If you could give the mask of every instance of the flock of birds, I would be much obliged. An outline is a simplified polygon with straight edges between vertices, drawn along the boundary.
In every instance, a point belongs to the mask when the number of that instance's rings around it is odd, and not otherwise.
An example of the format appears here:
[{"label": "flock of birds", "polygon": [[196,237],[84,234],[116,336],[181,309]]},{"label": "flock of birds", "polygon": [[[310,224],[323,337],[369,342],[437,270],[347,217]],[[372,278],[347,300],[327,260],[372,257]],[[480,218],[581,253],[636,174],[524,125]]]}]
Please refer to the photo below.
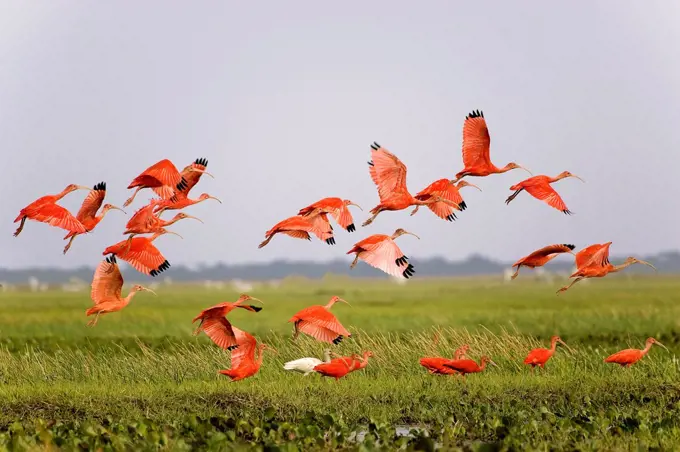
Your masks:
[{"label": "flock of birds", "polygon": [[[166,211],[177,211],[209,199],[220,200],[206,193],[193,200],[188,194],[204,175],[215,177],[206,171],[208,160],[200,157],[181,171],[169,160],[165,159],[149,167],[131,181],[128,188],[135,191],[122,207],[129,206],[141,190],[149,188],[158,196],[136,211],[127,223],[123,234],[128,237],[105,249],[92,281],[91,295],[94,305],[85,312],[87,316],[96,315],[87,325],[95,326],[100,316],[124,309],[138,291],[153,291],[141,285],[134,285],[126,297],[122,296],[123,279],[116,259],[124,260],[139,272],[154,277],[170,268],[170,263],[153,242],[160,236],[166,234],[179,235],[166,228],[182,219],[201,219],[181,212],[168,221],[160,217]],[[439,218],[452,222],[467,206],[460,193],[462,186],[480,188],[462,179],[466,177],[484,177],[520,168],[532,174],[529,170],[514,162],[499,168],[490,161],[490,135],[482,111],[474,111],[466,116],[463,128],[462,153],[464,168],[452,179],[438,179],[413,197],[406,185],[407,168],[399,158],[377,143],[371,144],[370,176],[377,188],[380,203],[370,211],[372,216],[363,223],[364,227],[372,224],[381,212],[403,210],[413,206],[412,215],[416,214],[420,206],[425,206]],[[58,194],[43,196],[22,209],[14,222],[20,224],[13,236],[21,234],[27,220],[41,222],[66,230],[64,253],[68,252],[77,236],[92,232],[109,210],[124,210],[111,204],[103,204],[106,194],[106,184],[102,181],[92,188],[71,184]],[[235,303],[220,303],[201,312],[194,320],[201,322],[194,334],[204,331],[216,345],[231,352],[232,369],[220,371],[235,381],[256,374],[262,361],[262,352],[272,347],[258,343],[253,336],[231,325],[225,316],[236,307],[256,312],[263,308],[241,303],[253,298],[243,294]],[[330,245],[336,244],[329,215],[348,233],[357,231],[349,206],[361,207],[349,200],[330,196],[301,209],[297,214],[281,221],[268,230],[259,248],[266,246],[276,234],[282,234],[298,239],[311,240],[311,234]],[[535,251],[513,264],[515,279],[521,267],[539,268],[559,255],[567,253],[574,255],[576,267],[570,284],[559,289],[558,293],[565,291],[582,279],[603,277],[637,263],[655,267],[650,263],[629,256],[620,266],[609,263],[609,249],[612,242],[594,244],[574,253],[575,245],[552,244]],[[403,235],[417,235],[398,227],[392,235],[374,234],[356,243],[347,253],[356,255],[349,268],[354,268],[360,260],[394,277],[407,279],[415,274],[415,268],[394,240]],[[333,297],[326,306],[310,306],[291,317],[295,327],[294,338],[301,332],[323,342],[337,344],[350,334],[330,311],[331,306],[342,298]],[[533,176],[510,187],[513,192],[506,200],[507,205],[523,191],[565,214],[573,214],[550,184],[569,177],[580,178],[565,170],[554,178],[544,175]],[[370,350],[361,356],[339,357],[331,361],[329,353],[323,362],[315,358],[305,358],[285,364],[285,368],[308,374],[313,371],[337,378],[365,367],[371,354]],[[424,357],[421,363],[433,374],[469,373],[482,371],[487,363],[494,364],[487,356],[478,364],[464,357],[469,347],[465,346],[457,350],[454,359]],[[57,203],[65,196],[79,189],[90,191],[75,216]],[[607,358],[612,362],[628,365],[645,355],[655,340],[650,337],[644,350],[626,350]],[[538,349],[531,352],[525,363],[542,367],[554,352],[560,337],[553,337],[551,349]]]}]

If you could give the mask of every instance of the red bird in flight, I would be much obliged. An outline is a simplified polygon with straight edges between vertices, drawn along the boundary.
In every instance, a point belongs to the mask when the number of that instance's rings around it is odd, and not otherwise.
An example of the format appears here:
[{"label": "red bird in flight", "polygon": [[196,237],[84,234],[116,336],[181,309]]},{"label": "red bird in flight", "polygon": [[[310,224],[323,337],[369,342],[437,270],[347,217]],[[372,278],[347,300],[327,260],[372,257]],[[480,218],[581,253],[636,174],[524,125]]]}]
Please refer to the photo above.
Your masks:
[{"label": "red bird in flight", "polygon": [[[456,185],[453,180],[445,179],[441,179],[434,182],[420,192],[416,194],[415,198],[422,201],[428,201],[434,197],[439,197],[455,203],[456,206],[439,201],[426,205],[437,216],[448,221],[452,221],[456,219],[455,210],[462,211],[468,207],[460,194],[460,188],[467,186],[476,187],[479,191],[483,191],[479,187],[466,181],[461,181]],[[420,206],[416,206],[410,215],[414,215],[418,210]]]},{"label": "red bird in flight", "polygon": [[302,209],[298,213],[298,215],[309,218],[322,213],[330,214],[341,227],[349,232],[354,232],[356,229],[352,215],[348,208],[351,205],[358,207],[360,210],[364,210],[358,205],[349,200],[343,200],[340,198],[334,197],[324,198]]},{"label": "red bird in flight", "polygon": [[506,199],[506,205],[510,203],[520,193],[525,190],[535,198],[545,202],[552,207],[563,212],[565,214],[573,214],[568,209],[565,203],[559,195],[549,184],[553,183],[568,177],[573,177],[585,182],[581,178],[566,171],[553,178],[543,175],[534,176],[510,187],[510,190],[516,190],[513,194]]},{"label": "red bird in flight", "polygon": [[490,160],[490,135],[482,111],[477,110],[472,112],[466,116],[463,128],[463,137],[462,152],[464,169],[456,174],[456,181],[468,176],[484,177],[493,174],[504,173],[510,170],[520,168],[532,174],[529,170],[518,164],[513,162],[509,163],[503,168],[496,167]]},{"label": "red bird in flight", "polygon": [[517,267],[515,272],[511,277],[511,279],[515,279],[518,275],[519,271],[522,266],[533,269],[544,265],[559,255],[565,253],[569,253],[573,255],[573,250],[575,246],[571,244],[553,244],[540,249],[522,258],[513,264],[512,267]]},{"label": "red bird in flight", "polygon": [[374,234],[355,244],[346,254],[356,253],[355,259],[350,266],[350,269],[354,268],[360,259],[368,264],[394,277],[402,277],[407,279],[415,273],[413,265],[408,263],[408,259],[396,244],[395,239],[400,236],[406,234],[412,235],[419,239],[417,235],[400,228],[391,236],[380,234]]}]

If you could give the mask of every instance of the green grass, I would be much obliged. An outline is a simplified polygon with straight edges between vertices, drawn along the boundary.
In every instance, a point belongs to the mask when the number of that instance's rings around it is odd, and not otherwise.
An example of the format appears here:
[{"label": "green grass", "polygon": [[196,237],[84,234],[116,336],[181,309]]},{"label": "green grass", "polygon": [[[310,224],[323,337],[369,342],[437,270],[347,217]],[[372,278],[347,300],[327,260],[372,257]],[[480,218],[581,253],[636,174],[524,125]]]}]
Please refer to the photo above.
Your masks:
[{"label": "green grass", "polygon": [[[328,278],[321,282],[288,282],[277,288],[257,288],[250,293],[265,301],[259,314],[239,310],[230,314],[232,323],[277,348],[279,354],[266,354],[260,374],[235,384],[216,372],[229,366],[229,356],[202,335],[193,337],[191,319],[201,310],[218,302],[235,300],[239,294],[186,286],[158,288],[158,297],[142,293],[122,312],[103,316],[95,328],[86,327],[85,310],[90,306],[89,293],[0,293],[0,447],[22,438],[26,446],[47,442],[39,436],[58,438],[64,448],[75,447],[68,435],[93,447],[123,441],[123,447],[181,449],[185,447],[228,448],[236,444],[288,444],[306,448],[350,447],[349,433],[375,424],[365,444],[375,439],[393,448],[401,444],[393,435],[396,424],[428,428],[431,439],[449,447],[472,447],[489,442],[505,448],[627,449],[636,446],[671,448],[680,441],[680,367],[675,356],[680,350],[680,279],[672,277],[628,278],[619,274],[555,295],[558,284],[536,283],[522,277],[508,285],[488,278],[415,280],[404,286],[383,282]],[[324,345],[304,336],[291,342],[292,325],[286,321],[299,309],[312,304],[325,304],[333,294],[347,299],[353,305],[336,304],[333,311],[354,336],[333,349],[342,354],[373,350],[368,367],[337,382],[314,375],[305,377],[282,370],[283,362],[306,356],[321,356]],[[433,377],[417,364],[422,356],[448,356],[463,342],[471,345],[470,356],[490,355],[499,366],[465,378]],[[533,375],[521,362],[531,348],[545,345],[552,334],[559,334],[576,353],[560,349],[542,374]],[[669,347],[670,353],[656,346],[644,360],[628,370],[605,364],[602,358],[622,348],[642,346],[647,336],[653,336]],[[130,433],[133,424],[158,433],[156,440]],[[329,443],[327,431],[334,431],[342,441]],[[417,436],[413,443],[431,441]]]}]

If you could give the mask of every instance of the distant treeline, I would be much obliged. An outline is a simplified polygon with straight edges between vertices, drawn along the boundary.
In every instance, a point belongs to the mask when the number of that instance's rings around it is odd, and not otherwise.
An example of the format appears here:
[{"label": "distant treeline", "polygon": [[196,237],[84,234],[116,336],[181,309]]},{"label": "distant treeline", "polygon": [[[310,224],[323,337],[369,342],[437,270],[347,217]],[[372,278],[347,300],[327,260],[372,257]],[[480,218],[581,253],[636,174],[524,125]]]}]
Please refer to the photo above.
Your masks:
[{"label": "distant treeline", "polygon": [[[311,278],[320,278],[327,274],[347,275],[356,277],[387,278],[386,274],[361,263],[350,271],[349,261],[337,260],[325,262],[279,260],[261,264],[235,264],[231,265],[220,263],[210,266],[201,266],[195,270],[179,265],[174,265],[156,279],[163,280],[166,276],[176,281],[230,280],[234,279],[249,280],[264,280],[281,279],[293,275]],[[412,259],[416,272],[416,276],[464,276],[500,274],[511,266],[513,262],[503,263],[476,255],[462,261],[449,261],[442,258]],[[0,281],[11,283],[23,283],[33,276],[44,283],[62,283],[74,278],[90,282],[95,268],[81,267],[76,269],[33,268],[13,270],[0,268]],[[655,264],[660,273],[680,273],[680,252],[672,251],[650,256],[635,256]],[[552,261],[545,270],[570,272],[574,266],[571,260]],[[124,277],[128,275],[135,280],[152,279],[133,270],[124,263],[121,267]],[[635,265],[628,268],[625,272],[651,272],[648,267]],[[615,265],[624,261],[626,256],[610,257],[611,262]]]}]

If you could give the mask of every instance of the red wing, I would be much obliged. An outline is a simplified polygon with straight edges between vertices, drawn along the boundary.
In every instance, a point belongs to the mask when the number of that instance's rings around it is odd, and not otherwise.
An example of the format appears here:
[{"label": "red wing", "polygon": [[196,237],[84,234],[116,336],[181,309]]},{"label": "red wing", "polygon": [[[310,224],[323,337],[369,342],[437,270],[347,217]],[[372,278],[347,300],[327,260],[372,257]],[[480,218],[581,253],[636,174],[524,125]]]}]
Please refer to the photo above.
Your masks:
[{"label": "red wing", "polygon": [[154,208],[159,204],[160,200],[154,199],[147,205],[141,208],[135,212],[126,225],[126,229],[131,229],[136,228],[143,229],[147,229],[154,223],[156,218],[153,212]]},{"label": "red wing", "polygon": [[304,333],[322,342],[331,343],[337,338],[340,334],[331,330],[327,328],[324,328],[308,321],[300,321],[297,327],[299,331]]},{"label": "red wing", "polygon": [[591,266],[600,267],[604,267],[610,264],[609,257],[609,250],[611,243],[610,241],[606,244],[602,245],[602,247],[594,253],[590,259],[583,265],[587,267]]},{"label": "red wing", "polygon": [[346,329],[330,311],[321,306],[312,306],[298,313],[299,318],[303,321],[331,331],[335,333],[334,339],[337,335],[350,336],[350,332]]},{"label": "red wing", "polygon": [[468,168],[480,165],[487,166],[491,165],[489,152],[490,146],[490,135],[482,112],[473,112],[466,117],[463,128],[463,141],[462,150],[464,167]]},{"label": "red wing", "polygon": [[173,197],[176,193],[174,186],[164,185],[163,186],[157,187],[152,188],[152,189],[160,198],[165,199],[169,199]]},{"label": "red wing", "polygon": [[83,223],[87,219],[94,219],[99,209],[103,203],[106,193],[106,184],[103,182],[95,185],[94,190],[89,192],[82,204],[80,209],[76,215],[76,219]]},{"label": "red wing", "polygon": [[164,159],[146,169],[142,174],[155,178],[165,186],[174,187],[180,183],[181,179],[181,175],[173,163],[169,159]]},{"label": "red wing", "polygon": [[[422,200],[426,200],[432,197],[440,197],[448,200],[460,205],[463,201],[458,188],[448,180],[441,180],[432,184],[422,191],[417,194],[415,198]],[[451,221],[456,218],[455,215],[455,210],[462,210],[459,208],[457,209],[451,205],[443,202],[437,202],[426,205],[434,214],[443,219]]]},{"label": "red wing", "polygon": [[529,194],[536,198],[545,202],[552,207],[557,209],[565,213],[569,213],[567,207],[557,192],[547,183],[543,184],[537,185],[530,185],[524,188]]},{"label": "red wing", "polygon": [[[198,182],[203,174],[199,172],[191,171],[184,169],[181,173],[181,177],[186,181],[186,185],[181,189],[177,192],[187,197],[189,192]],[[205,171],[208,163],[208,160],[204,158],[200,158],[190,165],[191,167]]]},{"label": "red wing", "polygon": [[392,239],[386,239],[376,244],[364,245],[363,247],[365,251],[359,252],[359,258],[374,267],[394,277],[404,278],[407,265],[405,260],[400,260],[400,265],[396,261],[404,257],[403,253]]},{"label": "red wing", "polygon": [[560,253],[568,253],[573,250],[573,245],[561,244],[552,244],[535,251],[521,259],[516,263],[513,266],[520,262],[527,261],[548,256],[553,254]]},{"label": "red wing", "polygon": [[72,232],[83,234],[87,232],[85,228],[68,210],[61,206],[53,203],[51,204],[45,204],[25,215],[34,220],[46,223],[52,226],[58,227],[66,230]]},{"label": "red wing", "polygon": [[127,262],[137,270],[148,275],[153,270],[157,269],[167,260],[153,244],[149,243],[141,249],[136,249],[133,247],[127,251],[123,250],[116,255],[121,259]]},{"label": "red wing", "polygon": [[331,214],[337,222],[343,229],[347,229],[351,225],[354,223],[352,215],[347,206],[343,204],[341,207],[332,211]]},{"label": "red wing", "polygon": [[119,300],[121,297],[121,292],[124,281],[114,256],[107,258],[99,264],[95,272],[91,285],[91,298],[95,305],[110,301]]},{"label": "red wing", "polygon": [[[596,253],[600,251],[606,246],[607,252],[607,258],[608,256],[608,249],[610,244],[594,244],[580,251],[576,255],[576,264],[577,268],[583,268],[589,265],[592,259]],[[607,265],[603,263],[602,266]]]},{"label": "red wing", "polygon": [[216,345],[225,350],[238,344],[231,323],[224,317],[219,318],[208,318],[203,321],[202,329]]},{"label": "red wing", "polygon": [[312,224],[313,228],[311,231],[318,238],[323,241],[326,241],[333,237],[332,227],[331,226],[326,213],[322,213],[312,216],[306,217],[307,220]]},{"label": "red wing", "polygon": [[233,369],[237,368],[246,363],[251,363],[255,361],[255,357],[256,339],[248,333],[244,331],[232,326],[232,329],[235,335],[238,348],[231,351],[231,368]]},{"label": "red wing", "polygon": [[379,195],[381,202],[388,199],[396,193],[406,191],[406,166],[394,155],[381,146],[376,148],[374,144],[371,152],[372,160],[372,164],[369,169],[372,179],[377,186]]},{"label": "red wing", "polygon": [[311,239],[309,233],[308,233],[304,231],[284,231],[281,233],[283,233],[290,236],[295,238],[309,240]]}]

